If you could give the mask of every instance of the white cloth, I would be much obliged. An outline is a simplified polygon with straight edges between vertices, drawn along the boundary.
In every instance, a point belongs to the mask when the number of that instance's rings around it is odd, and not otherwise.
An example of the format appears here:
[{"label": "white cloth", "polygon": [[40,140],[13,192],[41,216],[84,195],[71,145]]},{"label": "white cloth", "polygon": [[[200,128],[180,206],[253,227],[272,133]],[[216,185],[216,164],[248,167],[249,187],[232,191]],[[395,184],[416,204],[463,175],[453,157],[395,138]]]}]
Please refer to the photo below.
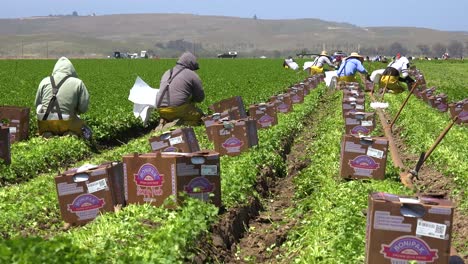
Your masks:
[{"label": "white cloth", "polygon": [[402,76],[404,78],[408,76],[408,69],[409,61],[406,57],[402,56],[397,60],[393,62],[389,63],[388,67],[391,67],[396,69]]},{"label": "white cloth", "polygon": [[312,66],[314,62],[310,61],[306,61],[306,63],[305,61],[303,67],[304,71],[311,67],[312,67]]},{"label": "white cloth", "polygon": [[324,80],[326,84],[327,87],[330,87],[330,85],[332,82],[333,77],[337,78],[337,71],[325,71],[325,76]]},{"label": "white cloth", "polygon": [[370,77],[370,80],[374,83],[378,83],[380,82],[380,78],[385,70],[386,69],[377,69],[379,70],[375,70],[371,73]]},{"label": "white cloth", "polygon": [[135,118],[141,118],[144,124],[148,121],[150,116],[152,112],[156,107],[156,100],[159,89],[155,89],[151,87],[147,84],[138,76],[134,85],[131,89],[128,99],[129,100],[134,103],[133,111]]},{"label": "white cloth", "polygon": [[285,61],[289,68],[294,69],[292,70],[297,70],[299,69],[299,65],[291,59],[286,59]]}]

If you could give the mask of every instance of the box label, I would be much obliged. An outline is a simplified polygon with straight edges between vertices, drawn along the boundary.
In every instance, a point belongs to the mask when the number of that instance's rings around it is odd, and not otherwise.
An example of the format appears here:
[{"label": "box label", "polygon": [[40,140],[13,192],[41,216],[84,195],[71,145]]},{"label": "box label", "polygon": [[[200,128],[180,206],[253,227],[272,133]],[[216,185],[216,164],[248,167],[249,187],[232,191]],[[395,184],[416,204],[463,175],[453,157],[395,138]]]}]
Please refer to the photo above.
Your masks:
[{"label": "box label", "polygon": [[88,189],[88,193],[93,193],[102,190],[107,189],[107,186],[106,179],[103,179],[96,181],[86,184]]},{"label": "box label", "polygon": [[363,120],[361,123],[362,126],[373,126],[373,121],[367,121]]},{"label": "box label", "polygon": [[395,231],[404,232],[411,232],[411,229],[412,225],[410,224],[403,223],[405,217],[401,216],[394,216],[390,215],[390,212],[386,211],[375,211],[374,216],[374,221],[373,228],[379,230]]},{"label": "box label", "polygon": [[446,225],[422,220],[423,219],[418,219],[416,231],[416,235],[427,236],[440,239],[444,239],[447,227]]},{"label": "box label", "polygon": [[76,214],[79,220],[83,220],[92,219],[96,218],[100,208],[102,208],[105,204],[104,199],[99,198],[91,194],[83,194],[76,197],[72,203],[67,205],[68,211]]},{"label": "box label", "polygon": [[369,147],[367,151],[367,156],[376,158],[381,159],[384,155],[384,151],[383,151]]},{"label": "box label", "polygon": [[201,165],[201,174],[202,176],[209,175],[209,176],[218,175],[217,166],[218,165]]},{"label": "box label", "polygon": [[57,186],[58,192],[58,196],[62,196],[67,195],[78,193],[83,193],[84,191],[83,187],[77,187],[77,183],[58,183]]},{"label": "box label", "polygon": [[9,127],[9,130],[10,134],[15,133],[17,132],[17,128],[15,127]]},{"label": "box label", "polygon": [[169,142],[171,146],[174,145],[179,144],[184,142],[182,136],[178,136],[178,137],[171,138],[170,137]]},{"label": "box label", "polygon": [[244,142],[235,137],[232,137],[228,139],[223,143],[222,142],[222,147],[226,149],[228,153],[240,152],[240,148],[244,145]]},{"label": "box label", "polygon": [[144,196],[146,200],[156,196],[161,196],[163,193],[162,187],[163,183],[164,175],[159,173],[156,167],[149,163],[145,163],[147,164],[142,165],[136,174],[134,174],[134,181],[137,187],[137,196]]},{"label": "box label", "polygon": [[391,260],[391,263],[406,263],[411,260],[417,261],[417,263],[421,263],[432,262],[438,258],[438,249],[431,249],[426,242],[422,240],[417,237],[409,236],[403,236],[394,240],[388,245],[382,244],[382,248],[380,252],[386,258]]}]

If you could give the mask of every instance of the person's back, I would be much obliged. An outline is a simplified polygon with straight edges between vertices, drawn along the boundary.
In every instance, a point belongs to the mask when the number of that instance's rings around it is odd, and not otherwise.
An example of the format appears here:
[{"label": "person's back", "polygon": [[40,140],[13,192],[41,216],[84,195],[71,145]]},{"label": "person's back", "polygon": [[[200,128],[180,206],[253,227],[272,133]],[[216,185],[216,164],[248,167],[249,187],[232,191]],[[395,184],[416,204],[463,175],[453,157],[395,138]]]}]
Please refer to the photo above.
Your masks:
[{"label": "person's back", "polygon": [[[44,78],[39,85],[36,95],[35,103],[38,116],[38,123],[39,133],[46,137],[53,135],[61,135],[70,132],[77,135],[82,135],[88,138],[91,136],[91,132],[78,115],[84,113],[88,110],[89,102],[89,94],[85,85],[78,77],[76,72],[71,62],[66,57],[61,57],[56,63],[51,76]],[[57,88],[55,100],[53,85]]]},{"label": "person's back", "polygon": [[179,58],[175,67],[165,72],[161,79],[160,86],[160,90],[157,96],[156,103],[160,117],[167,121],[172,121],[179,119],[186,121],[187,124],[193,124],[194,125],[200,122],[200,118],[204,115],[199,108],[195,107],[195,103],[203,102],[205,95],[201,80],[195,71],[199,69],[196,57],[189,52],[185,52]]},{"label": "person's back", "polygon": [[[56,63],[52,73],[52,76],[56,85],[58,85],[65,77],[69,76],[67,80],[60,86],[56,96],[62,113],[63,114],[68,115],[73,118],[80,114],[84,113],[88,110],[89,100],[89,95],[85,85],[78,77],[76,72],[71,62],[66,57],[61,57]],[[37,92],[35,101],[36,107],[43,105],[39,112],[45,112],[53,95],[53,91],[50,76],[43,79],[39,85]]]},{"label": "person's back", "polygon": [[350,56],[344,59],[344,60],[337,71],[338,80],[341,81],[351,82],[355,82],[357,81],[355,77],[356,72],[359,72],[366,75],[366,78],[369,78],[367,70],[364,67],[362,63],[363,61],[363,57],[358,54],[359,53],[353,52]]}]

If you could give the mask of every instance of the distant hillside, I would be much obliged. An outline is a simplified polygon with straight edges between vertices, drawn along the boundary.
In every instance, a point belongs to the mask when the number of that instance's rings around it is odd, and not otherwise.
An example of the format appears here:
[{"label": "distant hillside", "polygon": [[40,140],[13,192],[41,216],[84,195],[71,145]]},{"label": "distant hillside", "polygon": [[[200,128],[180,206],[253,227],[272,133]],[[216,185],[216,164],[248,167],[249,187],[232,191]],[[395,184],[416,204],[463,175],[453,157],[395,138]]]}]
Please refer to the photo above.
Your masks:
[{"label": "distant hillside", "polygon": [[94,56],[99,57],[111,55],[114,50],[134,52],[141,50],[147,50],[158,56],[177,56],[181,50],[191,49],[201,56],[214,57],[218,53],[230,50],[237,50],[240,56],[282,56],[302,51],[320,52],[324,48],[331,51],[340,50],[347,52],[359,50],[366,53],[385,53],[393,43],[397,42],[405,49],[418,54],[426,48],[428,54],[432,52],[432,47],[438,43],[444,47],[454,42],[468,45],[468,32],[448,32],[422,28],[388,27],[374,27],[362,28],[350,24],[330,22],[316,19],[276,20],[269,20],[214,16],[203,16],[183,14],[132,14],[128,15],[45,17],[38,17],[19,19],[0,19],[0,57],[55,57],[60,55],[75,56]]}]

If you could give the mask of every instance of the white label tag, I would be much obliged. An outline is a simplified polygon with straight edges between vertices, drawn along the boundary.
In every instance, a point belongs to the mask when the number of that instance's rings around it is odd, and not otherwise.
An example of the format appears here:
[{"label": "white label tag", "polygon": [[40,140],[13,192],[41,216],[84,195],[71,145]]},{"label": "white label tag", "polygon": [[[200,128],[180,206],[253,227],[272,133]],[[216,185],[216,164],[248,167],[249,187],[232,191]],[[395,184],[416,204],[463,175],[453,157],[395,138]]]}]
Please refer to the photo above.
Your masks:
[{"label": "white label tag", "polygon": [[372,157],[381,159],[383,157],[384,153],[383,151],[379,150],[369,147],[367,151],[367,154],[365,155]]},{"label": "white label tag", "polygon": [[445,239],[445,235],[447,226],[443,224],[440,224],[432,222],[425,221],[421,219],[418,219],[416,231],[416,235],[428,236],[431,237],[441,239]]},{"label": "white label tag", "polygon": [[364,109],[364,105],[356,105],[355,109],[363,110]]},{"label": "white label tag", "polygon": [[105,179],[103,179],[93,182],[87,184],[88,192],[89,193],[93,193],[107,188],[107,184]]},{"label": "white label tag", "polygon": [[171,146],[174,145],[178,144],[183,143],[183,141],[182,136],[178,136],[178,137],[171,138],[170,137],[169,142]]},{"label": "white label tag", "polygon": [[201,175],[218,175],[217,166],[218,165],[201,165]]},{"label": "white label tag", "polygon": [[9,133],[16,133],[17,131],[16,127],[9,127]]},{"label": "white label tag", "polygon": [[373,121],[361,121],[361,125],[364,126],[373,126]]}]

